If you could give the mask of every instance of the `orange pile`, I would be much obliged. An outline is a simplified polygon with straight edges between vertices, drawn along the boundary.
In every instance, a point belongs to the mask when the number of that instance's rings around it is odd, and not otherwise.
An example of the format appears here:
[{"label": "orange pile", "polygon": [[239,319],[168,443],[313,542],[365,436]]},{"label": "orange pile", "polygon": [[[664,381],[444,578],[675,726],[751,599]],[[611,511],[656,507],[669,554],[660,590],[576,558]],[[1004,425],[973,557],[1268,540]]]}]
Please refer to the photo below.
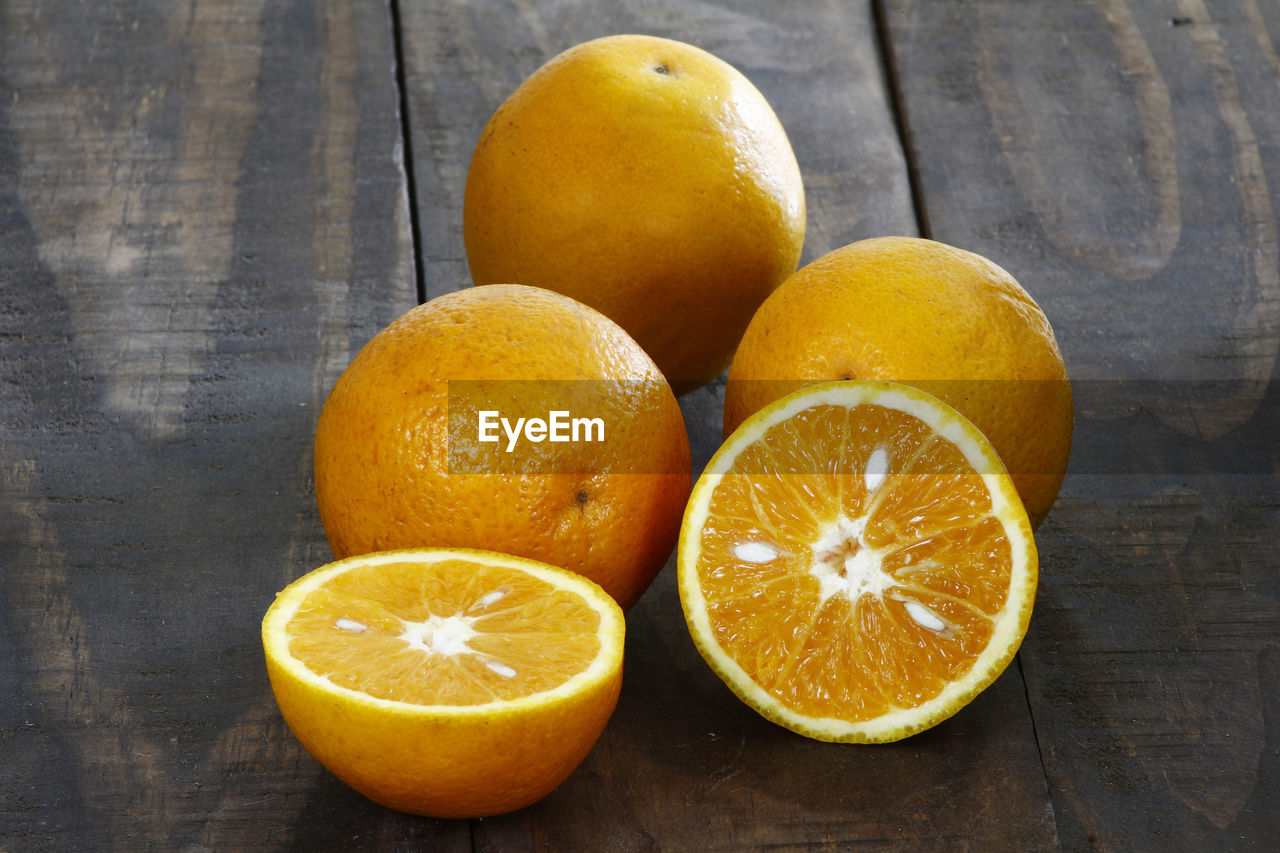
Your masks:
[{"label": "orange pile", "polygon": [[[905,738],[953,715],[1009,665],[1028,627],[1039,571],[1033,528],[1048,514],[1064,478],[1072,432],[1072,392],[1051,326],[1032,298],[1006,271],[978,255],[928,240],[893,236],[847,245],[797,271],[807,216],[800,172],[783,128],[762,95],[735,69],[691,45],[644,36],[613,36],[572,47],[536,71],[498,108],[479,139],[467,176],[463,221],[468,260],[476,285],[415,307],[375,336],[350,363],[326,400],[315,434],[315,487],[320,516],[337,560],[283,590],[263,618],[262,636],[272,687],[286,721],[309,751],[354,788],[388,807],[438,817],[476,817],[518,809],[546,795],[583,760],[610,718],[620,690],[625,611],[640,598],[677,544],[679,593],[688,628],[703,658],[736,694],[768,719],[818,740],[876,742]],[[692,489],[689,441],[676,395],[717,377],[730,361],[723,417],[724,442]],[[571,422],[573,439],[555,438],[555,417]]]}]

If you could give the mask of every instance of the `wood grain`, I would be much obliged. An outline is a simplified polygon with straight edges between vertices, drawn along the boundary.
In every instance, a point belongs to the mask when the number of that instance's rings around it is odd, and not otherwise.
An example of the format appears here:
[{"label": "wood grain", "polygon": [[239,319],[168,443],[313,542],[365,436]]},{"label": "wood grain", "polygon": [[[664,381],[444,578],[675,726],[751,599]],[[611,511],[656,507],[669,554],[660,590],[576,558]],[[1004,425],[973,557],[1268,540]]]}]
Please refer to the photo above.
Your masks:
[{"label": "wood grain", "polygon": [[[310,439],[322,397],[356,346],[414,301],[390,24],[386,7],[333,1],[312,5],[233,2],[3,5],[0,116],[0,354],[0,554],[3,762],[0,772],[0,849],[280,849],[308,819],[340,817],[327,839],[377,823],[381,814],[352,801],[287,734],[266,684],[256,626],[276,589],[328,557],[310,493]],[[459,837],[455,827],[435,832],[442,841]]]},{"label": "wood grain", "polygon": [[1267,540],[1280,522],[1275,375],[1280,333],[1280,283],[1276,211],[1280,209],[1279,6],[1261,2],[1143,4],[1130,2],[937,4],[894,0],[887,15],[913,163],[931,236],[983,253],[1009,269],[1040,300],[1057,331],[1080,401],[1071,471],[1055,510],[1040,532],[1042,583],[1038,607],[1021,659],[1063,849],[1266,849],[1280,834],[1274,801],[1279,618],[1276,551]]},{"label": "wood grain", "polygon": [[541,803],[515,814],[478,822],[475,833],[481,849],[641,851],[677,849],[719,851],[883,848],[934,851],[973,849],[1056,850],[1052,812],[1037,758],[1022,685],[1016,667],[952,720],[908,741],[886,746],[826,744],[802,738],[762,719],[712,676],[687,637],[671,572],[667,570],[628,618],[628,657],[619,711],[583,767],[559,789]]}]

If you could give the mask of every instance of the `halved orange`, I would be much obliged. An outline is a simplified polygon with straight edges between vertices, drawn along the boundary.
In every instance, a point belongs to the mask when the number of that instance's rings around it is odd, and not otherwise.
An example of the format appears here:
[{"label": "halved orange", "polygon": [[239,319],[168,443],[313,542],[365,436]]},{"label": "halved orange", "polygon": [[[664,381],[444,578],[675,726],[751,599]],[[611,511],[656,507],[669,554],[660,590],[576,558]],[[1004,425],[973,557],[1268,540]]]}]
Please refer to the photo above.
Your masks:
[{"label": "halved orange", "polygon": [[280,592],[263,619],[262,634],[269,677],[282,715],[301,743],[334,774],[376,802],[397,810],[437,817],[480,817],[515,810],[539,800],[563,781],[587,755],[613,712],[620,691],[625,618],[614,600],[593,582],[570,572],[524,558],[466,549],[427,549],[373,553],[337,561],[305,575]]},{"label": "halved orange", "polygon": [[828,741],[883,742],[910,736],[951,716],[994,680],[1012,660],[1029,624],[1037,582],[1037,554],[1029,520],[1008,474],[985,437],[950,406],[914,388],[887,382],[849,381],[813,385],[767,406],[742,424],[711,459],[693,491],[684,519],[678,553],[679,591],[689,629],[702,656],[737,695],[765,717],[806,736]]}]

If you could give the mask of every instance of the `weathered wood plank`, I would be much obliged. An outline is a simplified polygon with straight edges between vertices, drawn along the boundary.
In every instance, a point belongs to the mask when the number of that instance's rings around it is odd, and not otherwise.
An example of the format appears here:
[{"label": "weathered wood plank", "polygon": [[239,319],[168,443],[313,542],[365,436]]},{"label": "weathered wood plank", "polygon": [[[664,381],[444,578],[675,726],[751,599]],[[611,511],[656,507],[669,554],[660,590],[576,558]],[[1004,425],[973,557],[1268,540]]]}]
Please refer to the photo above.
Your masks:
[{"label": "weathered wood plank", "polygon": [[[684,627],[671,563],[628,618],[628,658],[620,707],[597,747],[577,773],[544,801],[519,813],[475,823],[478,849],[659,850],[846,849],[870,844],[916,850],[1054,849],[1053,821],[1019,674],[1015,666],[992,690],[953,721],[903,744],[881,748],[820,744],[791,734],[759,718],[730,694],[698,656]],[[586,39],[618,32],[648,32],[697,44],[737,66],[762,90],[787,129],[805,178],[809,214],[804,262],[854,239],[888,233],[917,233],[907,175],[876,47],[875,26],[870,3],[664,2],[607,6],[583,2],[538,5],[495,1],[406,4],[401,11],[409,119],[427,295],[433,296],[469,285],[461,228],[463,186],[472,148],[491,113],[521,80],[557,52]],[[715,384],[681,398],[697,470],[720,443],[723,385]]]},{"label": "weathered wood plank", "polygon": [[[390,17],[386,4],[222,2],[16,3],[0,5],[0,534],[0,849],[276,849],[321,838],[326,848],[353,836],[376,837],[384,817],[322,771],[285,730],[266,682],[257,625],[276,589],[329,557],[310,489],[310,442],[322,397],[357,346],[415,301]],[[470,847],[465,827],[425,823],[397,835],[456,849]]]},{"label": "weathered wood plank", "polygon": [[931,236],[981,252],[1007,267],[1040,300],[1056,329],[1080,396],[1073,467],[1054,512],[1040,532],[1042,582],[1038,608],[1021,660],[1064,849],[1268,849],[1280,835],[1276,765],[1280,564],[1272,537],[1280,522],[1276,356],[1280,346],[1280,284],[1276,211],[1280,209],[1280,6],[1263,2],[984,2],[953,4],[891,0],[887,16],[913,160]]},{"label": "weathered wood plank", "polygon": [[519,813],[478,823],[477,838],[497,849],[538,849],[639,851],[675,849],[718,851],[882,848],[929,851],[976,849],[1056,850],[1052,813],[1037,760],[1021,682],[1015,667],[955,718],[906,742],[884,746],[824,744],[789,733],[757,716],[713,677],[688,640],[669,570],[628,617],[628,660],[618,712],[583,768],[546,800]]}]

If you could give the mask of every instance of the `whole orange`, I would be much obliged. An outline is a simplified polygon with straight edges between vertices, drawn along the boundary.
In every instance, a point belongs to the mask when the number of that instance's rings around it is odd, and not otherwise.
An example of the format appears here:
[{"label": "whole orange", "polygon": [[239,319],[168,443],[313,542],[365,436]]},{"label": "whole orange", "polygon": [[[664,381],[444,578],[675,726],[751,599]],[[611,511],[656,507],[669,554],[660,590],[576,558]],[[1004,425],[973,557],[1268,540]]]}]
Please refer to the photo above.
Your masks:
[{"label": "whole orange", "polygon": [[724,413],[725,436],[756,410],[808,383],[841,379],[881,379],[911,384],[947,402],[974,423],[992,443],[1011,475],[1034,526],[1048,514],[1061,486],[1067,466],[1073,427],[1073,399],[1067,371],[1050,324],[1039,306],[1007,271],[975,253],[929,240],[903,237],[885,237],[855,242],[819,258],[790,276],[760,308],[744,335],[729,371]]},{"label": "whole orange", "polygon": [[494,113],[479,139],[468,171],[464,202],[464,238],[474,283],[516,282],[550,288],[593,306],[619,323],[643,346],[679,393],[701,385],[723,372],[755,308],[797,265],[804,240],[805,204],[800,172],[785,131],[763,95],[735,68],[705,51],[678,41],[638,35],[618,35],[586,42],[561,53],[529,76]]},{"label": "whole orange", "polygon": [[[452,292],[410,310],[370,340],[341,375],[322,409],[315,440],[315,489],[321,518],[335,557],[422,546],[479,548],[531,558],[575,571],[595,581],[626,608],[641,596],[672,551],[691,483],[689,442],[676,398],[650,358],[621,328],[597,311],[559,294],[517,284]],[[555,418],[559,417],[561,439],[556,441]]]}]

